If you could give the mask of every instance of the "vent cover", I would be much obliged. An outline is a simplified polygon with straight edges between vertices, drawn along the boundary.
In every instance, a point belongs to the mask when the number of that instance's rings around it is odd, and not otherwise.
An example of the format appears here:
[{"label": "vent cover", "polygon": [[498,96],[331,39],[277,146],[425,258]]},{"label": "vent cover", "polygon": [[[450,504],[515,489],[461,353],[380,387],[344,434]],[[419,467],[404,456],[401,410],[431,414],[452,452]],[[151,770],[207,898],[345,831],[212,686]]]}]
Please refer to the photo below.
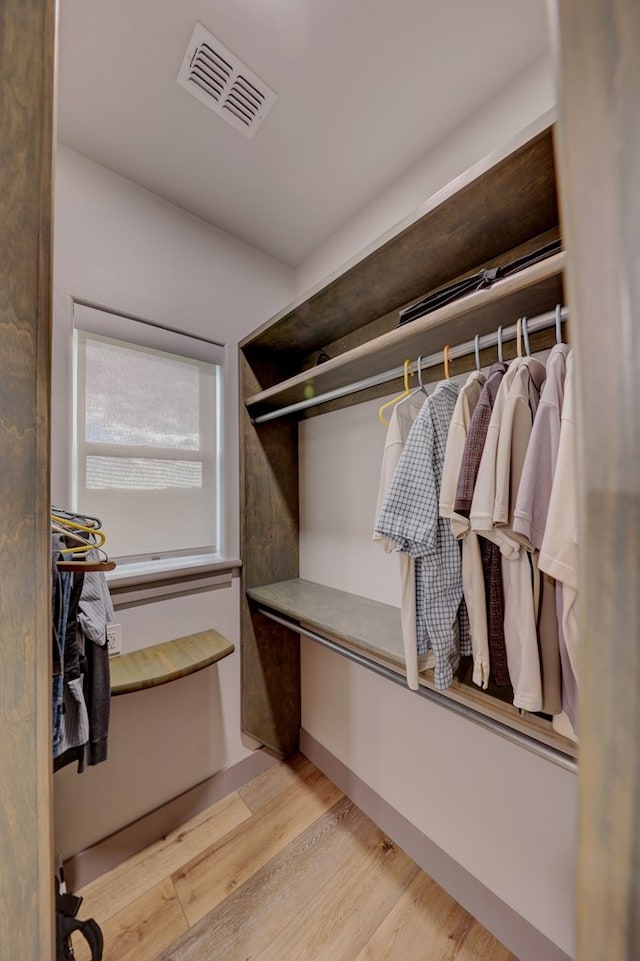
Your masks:
[{"label": "vent cover", "polygon": [[277,98],[276,94],[200,23],[197,22],[176,81],[213,111],[251,140],[259,126]]}]

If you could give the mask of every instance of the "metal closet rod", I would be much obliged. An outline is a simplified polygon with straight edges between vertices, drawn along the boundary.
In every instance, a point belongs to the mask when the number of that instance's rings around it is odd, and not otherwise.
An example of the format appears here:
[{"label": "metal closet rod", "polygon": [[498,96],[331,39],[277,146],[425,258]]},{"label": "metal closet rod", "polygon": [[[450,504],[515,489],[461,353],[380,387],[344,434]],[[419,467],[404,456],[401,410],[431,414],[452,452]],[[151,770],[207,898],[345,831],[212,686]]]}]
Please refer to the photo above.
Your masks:
[{"label": "metal closet rod", "polygon": [[[257,425],[379,385],[403,376],[404,365],[286,406],[252,418],[252,424]],[[556,310],[526,320],[529,334],[535,333],[554,326],[556,321]],[[452,347],[449,351],[449,361],[475,353],[475,339]],[[481,351],[498,345],[498,331],[478,337],[478,346]],[[421,358],[421,370],[436,366],[443,363],[443,351]],[[502,328],[502,342],[507,343],[516,339],[518,323]],[[568,308],[561,308],[561,319],[566,320],[569,315]],[[409,366],[409,373],[417,372],[417,360]]]},{"label": "metal closet rod", "polygon": [[[577,773],[578,763],[576,759],[549,745],[521,731],[515,729],[473,708],[442,693],[420,685],[415,694],[438,705],[455,714],[510,741],[572,773]],[[385,665],[373,660],[358,652],[345,647],[329,638],[286,617],[282,617],[267,608],[258,607],[259,613],[293,631],[310,639],[349,660],[408,690],[405,676]]]}]

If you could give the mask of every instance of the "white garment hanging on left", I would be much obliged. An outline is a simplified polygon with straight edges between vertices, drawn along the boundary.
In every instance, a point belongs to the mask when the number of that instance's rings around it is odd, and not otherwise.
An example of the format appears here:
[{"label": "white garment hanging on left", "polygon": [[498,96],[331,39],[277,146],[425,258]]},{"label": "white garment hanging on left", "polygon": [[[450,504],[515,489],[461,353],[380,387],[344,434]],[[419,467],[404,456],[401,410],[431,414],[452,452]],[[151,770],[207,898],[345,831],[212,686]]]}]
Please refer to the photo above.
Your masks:
[{"label": "white garment hanging on left", "polygon": [[[418,676],[420,670],[434,666],[434,658],[432,652],[418,659],[417,650],[415,565],[414,560],[410,555],[397,551],[395,543],[383,535],[374,531],[373,540],[381,544],[387,553],[395,552],[399,558],[401,587],[401,618],[404,654],[408,686],[413,690],[417,690],[419,685]],[[380,515],[386,494],[391,484],[407,438],[414,421],[427,397],[421,389],[396,404],[392,411],[387,432],[382,462],[376,510],[376,518]]]}]

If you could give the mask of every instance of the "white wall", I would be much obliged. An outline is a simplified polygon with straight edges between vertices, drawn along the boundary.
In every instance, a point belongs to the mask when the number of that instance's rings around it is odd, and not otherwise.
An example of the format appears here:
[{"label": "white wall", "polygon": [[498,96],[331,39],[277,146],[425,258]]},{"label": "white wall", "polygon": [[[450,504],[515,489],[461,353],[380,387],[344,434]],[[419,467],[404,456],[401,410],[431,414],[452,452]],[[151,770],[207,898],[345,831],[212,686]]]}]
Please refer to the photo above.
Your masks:
[{"label": "white wall", "polygon": [[[225,372],[225,473],[223,550],[226,557],[238,557],[238,419],[236,346],[239,339],[271,316],[293,297],[293,273],[287,268],[66,148],[59,147],[56,160],[55,199],[52,449],[52,501],[60,507],[70,503],[71,369],[71,296],[228,344]],[[248,752],[240,737],[239,694],[239,658],[238,653],[199,674],[154,690],[114,698],[108,761],[78,776],[72,767],[55,775],[56,850],[65,858],[127,824],[219,770],[242,759]],[[237,643],[239,635],[239,580],[235,578],[231,587],[119,611],[125,651],[213,627]]]},{"label": "white wall", "polygon": [[[419,829],[567,954],[573,955],[574,881],[577,787],[575,776],[444,710],[303,639],[302,648],[302,727]],[[379,471],[385,435],[376,415],[381,399],[300,423],[301,504],[300,577],[399,606],[399,581],[396,559],[371,542]],[[298,273],[299,290],[312,285],[470,165],[498,147],[554,105],[547,62],[542,62],[523,76],[435,150],[303,264]]]},{"label": "white wall", "polygon": [[544,57],[521,74],[495,98],[471,116],[347,223],[298,267],[296,273],[297,293],[301,294],[341,267],[347,260],[356,255],[378,237],[408,215],[422,203],[478,161],[506,143],[514,135],[554,106],[556,102],[550,60]]}]

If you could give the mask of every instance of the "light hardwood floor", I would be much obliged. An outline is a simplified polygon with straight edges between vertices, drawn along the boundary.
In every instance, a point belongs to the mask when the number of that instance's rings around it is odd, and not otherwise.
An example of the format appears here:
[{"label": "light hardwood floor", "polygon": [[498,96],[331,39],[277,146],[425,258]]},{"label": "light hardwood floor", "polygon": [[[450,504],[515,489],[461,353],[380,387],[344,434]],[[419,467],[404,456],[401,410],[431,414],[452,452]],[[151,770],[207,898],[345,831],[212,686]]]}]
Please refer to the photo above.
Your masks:
[{"label": "light hardwood floor", "polygon": [[[85,898],[79,916],[97,918],[105,938],[104,961],[382,961],[518,961],[377,828],[350,800],[306,759],[300,755],[288,763],[280,763],[167,836],[78,892]],[[89,959],[83,943],[75,942],[77,961]]]}]

